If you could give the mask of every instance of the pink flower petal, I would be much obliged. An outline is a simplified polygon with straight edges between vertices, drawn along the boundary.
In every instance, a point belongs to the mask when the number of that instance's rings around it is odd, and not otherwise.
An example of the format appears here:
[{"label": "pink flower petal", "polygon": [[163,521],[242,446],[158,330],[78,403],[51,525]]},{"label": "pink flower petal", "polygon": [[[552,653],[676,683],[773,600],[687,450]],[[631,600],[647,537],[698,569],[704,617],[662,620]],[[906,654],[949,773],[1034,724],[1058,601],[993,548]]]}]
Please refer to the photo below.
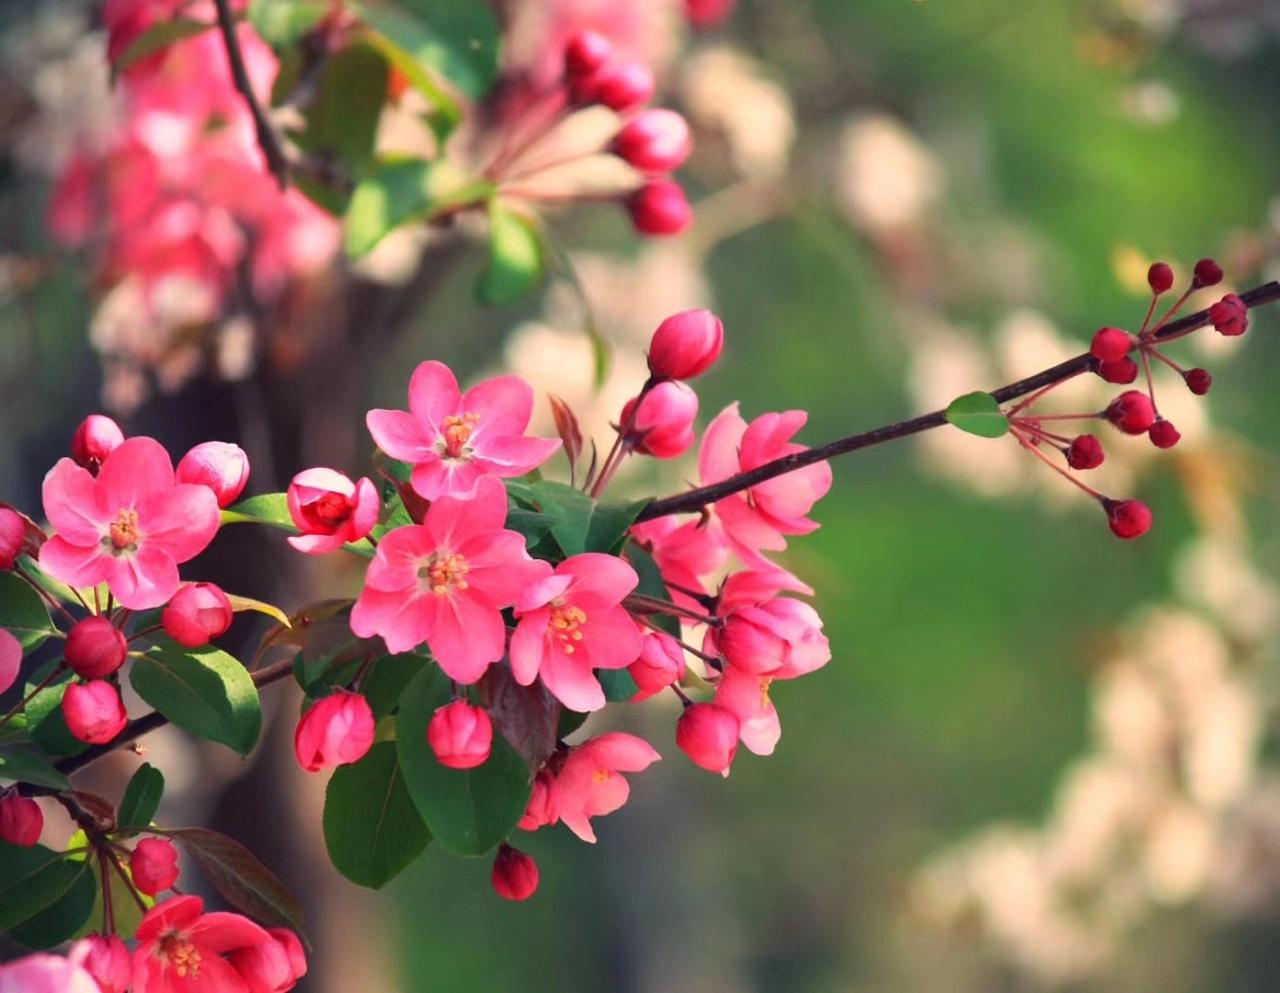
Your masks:
[{"label": "pink flower petal", "polygon": [[86,587],[95,586],[106,578],[110,570],[111,556],[104,554],[100,543],[89,546],[73,545],[56,534],[41,546],[38,561],[43,570],[67,585],[75,587]]},{"label": "pink flower petal", "polygon": [[743,434],[739,447],[739,458],[742,469],[753,469],[788,452],[784,450],[789,440],[803,427],[807,420],[807,413],[800,410],[763,414],[752,422]]},{"label": "pink flower petal", "polygon": [[189,938],[203,949],[219,954],[262,942],[271,939],[266,931],[246,917],[235,913],[215,912],[202,915],[189,930]]},{"label": "pink flower petal", "polygon": [[298,488],[300,497],[304,500],[314,500],[329,492],[335,492],[345,497],[351,497],[355,491],[355,485],[349,477],[342,473],[328,467],[313,467],[300,472],[293,478],[291,486]]},{"label": "pink flower petal", "polygon": [[593,738],[582,747],[590,750],[593,760],[605,766],[622,771],[633,772],[643,771],[653,762],[658,760],[662,757],[647,741],[634,735],[622,732],[610,732]]},{"label": "pink flower petal", "polygon": [[516,601],[515,606],[517,613],[528,613],[546,605],[556,598],[561,596],[571,584],[573,580],[572,576],[557,571],[524,587]]},{"label": "pink flower petal", "polygon": [[136,436],[123,442],[103,462],[97,478],[103,504],[111,515],[122,508],[135,508],[145,498],[153,493],[164,492],[174,485],[174,470],[170,456],[161,444],[150,437]]},{"label": "pink flower petal", "polygon": [[720,481],[738,472],[740,467],[738,452],[740,441],[747,428],[735,402],[724,409],[707,427],[700,447],[698,460],[700,481],[705,485]]},{"label": "pink flower petal", "polygon": [[421,423],[410,413],[397,410],[373,409],[366,414],[366,425],[378,448],[393,458],[415,464],[436,456],[435,439],[426,434]]},{"label": "pink flower petal", "polygon": [[541,465],[559,450],[562,444],[560,440],[531,437],[505,436],[484,439],[476,442],[474,460],[479,468],[503,478],[522,475]]},{"label": "pink flower petal", "polygon": [[484,447],[483,442],[505,436],[520,436],[527,429],[532,412],[533,398],[532,388],[518,376],[510,375],[492,378],[474,386],[464,394],[458,404],[458,411],[478,415],[478,421],[471,439],[478,449]]},{"label": "pink flower petal", "polygon": [[107,523],[115,514],[104,505],[95,479],[88,471],[78,466],[68,457],[58,461],[45,477],[42,489],[43,506],[47,517],[60,536],[82,545],[96,544],[101,539]]},{"label": "pink flower petal", "polygon": [[135,611],[161,606],[177,591],[180,582],[177,564],[169,553],[160,547],[143,541],[135,554],[106,558],[109,572],[105,575],[108,587],[122,605]]},{"label": "pink flower petal", "polygon": [[482,594],[470,591],[437,597],[437,607],[433,625],[427,640],[433,656],[447,675],[458,682],[469,685],[479,680],[490,664],[502,658],[505,646],[505,626],[500,611]]},{"label": "pink flower petal", "polygon": [[408,390],[409,408],[421,426],[424,435],[433,438],[440,434],[444,418],[458,411],[460,394],[456,378],[448,366],[436,361],[424,361],[417,366],[411,378]]},{"label": "pink flower petal", "polygon": [[355,603],[350,620],[351,631],[360,637],[382,636],[392,655],[410,651],[426,641],[431,631],[435,615],[435,595],[416,596],[412,591],[382,591],[366,586]]},{"label": "pink flower petal", "polygon": [[500,481],[491,477],[485,477],[477,480],[474,494],[468,499],[451,496],[443,496],[433,502],[427,513],[424,523],[439,548],[457,552],[470,537],[502,530],[505,522],[507,510],[506,490]]},{"label": "pink flower petal", "polygon": [[586,658],[567,654],[560,648],[554,646],[544,653],[539,673],[542,682],[550,693],[569,709],[580,712],[592,712],[603,708],[606,703],[603,691]]},{"label": "pink flower petal", "polygon": [[166,491],[160,491],[143,499],[138,505],[138,525],[143,537],[143,544],[161,547],[178,563],[189,561],[204,550],[212,540],[220,525],[220,514],[215,494],[206,486],[191,484],[178,484]]},{"label": "pink flower petal", "polygon": [[174,897],[156,905],[146,912],[140,922],[136,931],[136,937],[139,943],[144,944],[156,940],[169,931],[185,932],[203,913],[203,900],[195,895]]},{"label": "pink flower petal", "polygon": [[509,649],[509,657],[513,676],[520,685],[530,686],[537,677],[547,648],[546,639],[551,612],[544,608],[526,614],[519,622],[511,638]]},{"label": "pink flower petal", "polygon": [[592,667],[599,669],[614,669],[626,667],[639,657],[643,647],[643,638],[635,622],[621,606],[588,612],[588,620],[580,629],[583,635],[582,647]]},{"label": "pink flower petal", "polygon": [[569,595],[570,600],[582,595],[592,596],[605,603],[618,604],[638,586],[639,578],[634,569],[620,557],[606,554],[589,552],[570,557],[560,564],[556,569],[557,574],[571,576],[573,580]]}]

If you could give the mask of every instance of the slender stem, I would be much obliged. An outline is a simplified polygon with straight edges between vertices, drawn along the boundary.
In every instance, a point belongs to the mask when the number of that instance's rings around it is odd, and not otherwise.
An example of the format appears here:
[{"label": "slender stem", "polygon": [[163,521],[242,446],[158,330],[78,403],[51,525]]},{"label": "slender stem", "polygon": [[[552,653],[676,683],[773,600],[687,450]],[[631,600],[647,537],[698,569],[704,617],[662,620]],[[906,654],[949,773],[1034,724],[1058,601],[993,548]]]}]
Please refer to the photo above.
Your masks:
[{"label": "slender stem", "polygon": [[139,893],[130,876],[124,871],[123,867],[114,852],[108,854],[108,861],[122,881],[141,912],[145,914],[149,909]]},{"label": "slender stem", "polygon": [[59,664],[52,669],[50,673],[19,702],[6,713],[0,720],[0,728],[4,727],[16,714],[24,709],[36,695],[51,684],[65,669],[65,665]]},{"label": "slender stem", "polygon": [[50,607],[60,611],[70,624],[76,623],[75,617],[67,610],[65,606],[54,597],[46,590],[25,570],[21,564],[15,564],[14,569]]},{"label": "slender stem", "polygon": [[643,385],[632,406],[629,414],[624,422],[619,424],[614,441],[607,455],[590,495],[594,497],[598,497],[627,454],[624,440],[631,430],[643,401],[650,391],[657,385],[658,380],[651,375]]},{"label": "slender stem", "polygon": [[624,607],[646,613],[664,613],[674,616],[687,618],[696,622],[713,626],[718,626],[723,623],[720,618],[681,607],[672,603],[642,594],[634,593],[627,596],[622,603]]},{"label": "slender stem", "polygon": [[235,87],[243,99],[253,119],[257,140],[269,170],[283,189],[288,186],[289,163],[279,138],[270,120],[254,93],[236,33],[235,17],[231,9],[230,0],[215,0],[219,27]]},{"label": "slender stem", "polygon": [[113,900],[108,872],[108,861],[111,857],[104,851],[99,850],[98,857],[102,896],[103,914],[103,933],[108,936],[114,935],[116,931]]},{"label": "slender stem", "polygon": [[1021,432],[1015,430],[1014,434],[1020,444],[1032,454],[1041,460],[1053,470],[1071,483],[1099,501],[1105,500],[1102,494],[1082,482],[1073,475],[1052,461],[1036,446],[1027,440]]},{"label": "slender stem", "polygon": [[[716,483],[650,502],[637,517],[638,522],[675,514],[699,511],[708,505],[768,480],[843,454],[923,432],[947,424],[946,411],[938,410],[917,417],[835,440],[824,445],[787,455]],[[991,392],[998,403],[1006,403],[1096,367],[1096,360],[1087,352]],[[1151,340],[1165,341],[1180,337],[1210,323],[1209,313],[1206,309],[1171,322],[1150,336]],[[1280,300],[1280,282],[1271,282],[1241,294],[1242,301],[1250,308]]]}]

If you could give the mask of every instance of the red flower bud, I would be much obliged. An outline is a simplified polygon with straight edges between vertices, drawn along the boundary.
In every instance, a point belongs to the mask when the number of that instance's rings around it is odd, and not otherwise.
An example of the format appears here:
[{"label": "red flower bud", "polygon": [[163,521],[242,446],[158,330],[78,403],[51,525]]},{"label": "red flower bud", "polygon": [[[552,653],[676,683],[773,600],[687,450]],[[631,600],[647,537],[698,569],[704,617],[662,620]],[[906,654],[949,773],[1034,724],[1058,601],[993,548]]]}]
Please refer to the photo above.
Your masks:
[{"label": "red flower bud", "polygon": [[0,695],[8,690],[17,679],[20,671],[23,654],[23,647],[16,637],[8,630],[0,628]]},{"label": "red flower bud", "polygon": [[1102,361],[1109,362],[1115,362],[1127,356],[1134,343],[1132,336],[1127,332],[1121,329],[1113,327],[1103,327],[1096,332],[1091,342],[1090,351],[1092,355]]},{"label": "red flower bud", "polygon": [[1165,449],[1174,447],[1179,441],[1181,436],[1175,426],[1169,421],[1161,419],[1155,422],[1148,431],[1149,440],[1158,448]]},{"label": "red flower bud", "polygon": [[609,59],[613,52],[613,44],[607,37],[593,30],[586,29],[577,32],[571,36],[565,46],[564,55],[565,72],[572,77],[583,77],[589,75],[602,67]]},{"label": "red flower bud", "polygon": [[336,550],[344,544],[363,539],[377,522],[381,504],[377,489],[367,477],[353,483],[346,475],[327,468],[312,468],[299,473],[293,479],[287,491],[287,503],[291,519],[302,535],[287,539],[293,547],[309,554],[320,554]]},{"label": "red flower bud", "polygon": [[608,62],[590,75],[574,81],[571,90],[576,102],[583,104],[598,103],[620,113],[639,107],[652,99],[655,87],[653,72],[645,64],[632,60]]},{"label": "red flower bud", "polygon": [[681,678],[685,670],[685,660],[683,650],[672,636],[663,632],[650,632],[644,638],[640,657],[627,668],[640,691],[634,699],[638,700],[647,698],[671,685]]},{"label": "red flower bud", "polygon": [[1127,434],[1136,435],[1146,433],[1155,422],[1156,416],[1154,406],[1146,394],[1135,390],[1131,390],[1123,393],[1115,399],[1107,409],[1106,416],[1111,423]]},{"label": "red flower bud", "polygon": [[0,571],[7,571],[13,568],[22,552],[27,527],[21,516],[9,508],[0,508]]},{"label": "red flower bud", "polygon": [[123,941],[116,935],[107,936],[92,934],[73,945],[69,958],[79,962],[95,981],[101,993],[126,993],[132,983],[132,969],[131,956]]},{"label": "red flower bud", "polygon": [[692,148],[692,141],[688,124],[680,114],[664,108],[643,111],[625,125],[614,138],[612,148],[615,154],[639,170],[657,173],[673,171],[685,162]]},{"label": "red flower bud", "polygon": [[227,960],[244,981],[249,993],[285,993],[296,985],[297,980],[307,973],[305,951],[295,932],[282,928],[267,929],[270,940],[239,948],[229,954]]},{"label": "red flower bud", "polygon": [[503,842],[499,847],[493,866],[491,876],[491,883],[495,892],[504,899],[514,901],[523,901],[535,894],[539,881],[539,874],[536,863],[531,857]]},{"label": "red flower bud", "polygon": [[1103,463],[1105,456],[1103,447],[1099,439],[1089,433],[1074,438],[1067,450],[1067,461],[1071,468],[1078,470],[1088,470],[1098,467]]},{"label": "red flower bud", "polygon": [[247,455],[237,444],[213,441],[200,444],[191,449],[180,461],[176,469],[177,482],[202,485],[212,490],[220,508],[228,507],[239,497],[248,480],[250,469]]},{"label": "red flower bud", "polygon": [[426,732],[426,739],[441,764],[452,769],[470,769],[482,765],[490,756],[494,729],[488,713],[464,700],[456,700],[437,709],[431,719]]},{"label": "red flower bud", "polygon": [[91,744],[105,744],[117,736],[127,725],[127,715],[117,689],[107,681],[94,680],[84,683],[73,683],[68,686],[61,701],[61,710],[69,731],[77,740]]},{"label": "red flower bud", "polygon": [[693,221],[692,210],[680,185],[672,180],[661,179],[649,182],[631,195],[626,202],[633,226],[639,233],[650,236],[668,236],[682,233]]},{"label": "red flower bud", "polygon": [[64,657],[69,666],[80,676],[86,679],[101,679],[119,670],[127,655],[127,639],[105,616],[91,616],[76,623],[69,631],[64,649]]},{"label": "red flower bud", "polygon": [[134,883],[142,893],[153,896],[172,887],[179,877],[178,854],[174,845],[166,839],[156,838],[146,838],[137,842],[130,859],[130,872]]},{"label": "red flower bud", "polygon": [[1235,294],[1228,294],[1212,305],[1209,310],[1210,318],[1216,330],[1224,336],[1239,336],[1247,331],[1249,322],[1247,306],[1241,298]]},{"label": "red flower bud", "polygon": [[1174,280],[1174,274],[1172,268],[1164,262],[1156,262],[1151,265],[1148,271],[1147,279],[1150,287],[1155,294],[1162,294],[1172,287]]},{"label": "red flower bud", "polygon": [[1184,373],[1184,380],[1192,393],[1196,395],[1204,395],[1209,392],[1212,382],[1212,375],[1204,368],[1193,368]]},{"label": "red flower bud", "polygon": [[551,786],[552,778],[547,771],[541,770],[535,778],[530,797],[525,810],[517,825],[522,830],[532,832],[543,826],[554,824],[558,818],[552,801]]},{"label": "red flower bud", "polygon": [[1223,279],[1223,272],[1220,266],[1213,259],[1205,258],[1198,261],[1194,268],[1194,282],[1197,286],[1206,287],[1215,285]]},{"label": "red flower bud", "polygon": [[232,605],[224,591],[212,583],[191,583],[181,587],[164,608],[161,617],[163,629],[174,640],[186,647],[198,647],[226,633],[234,617]]},{"label": "red flower bud", "polygon": [[373,742],[375,731],[375,721],[367,700],[361,695],[345,690],[341,690],[318,701],[302,716],[295,730],[294,746],[297,760],[303,769],[310,772],[356,762],[368,752]]},{"label": "red flower bud", "polygon": [[76,463],[96,474],[97,469],[110,453],[124,441],[124,434],[115,421],[108,417],[94,414],[85,418],[74,432],[71,445],[71,456]]},{"label": "red flower bud", "polygon": [[706,28],[713,27],[722,23],[730,16],[736,7],[738,0],[685,0],[685,9],[686,17],[690,24],[698,28]]},{"label": "red flower bud", "polygon": [[710,772],[727,775],[736,754],[739,736],[739,720],[733,713],[714,704],[696,703],[687,707],[679,719],[676,728],[676,744],[696,765]]},{"label": "red flower bud", "polygon": [[1146,505],[1136,500],[1105,500],[1104,505],[1111,530],[1117,537],[1128,540],[1140,537],[1150,529],[1152,522],[1152,513]]},{"label": "red flower bud", "polygon": [[1137,363],[1130,357],[1126,356],[1114,361],[1102,361],[1098,363],[1097,373],[1104,381],[1119,385],[1126,385],[1132,383],[1136,380],[1139,371]]},{"label": "red flower bud", "polygon": [[708,370],[718,359],[722,350],[724,333],[722,321],[709,310],[700,309],[681,312],[666,318],[655,331],[651,340],[648,355],[649,370],[655,377],[673,379],[692,379]]},{"label": "red flower bud", "polygon": [[686,383],[665,379],[644,395],[637,410],[635,398],[627,402],[621,413],[620,423],[625,429],[624,443],[630,448],[640,453],[663,459],[675,458],[685,453],[695,441],[694,423],[698,409],[697,395]]},{"label": "red flower bud", "polygon": [[33,799],[12,792],[0,797],[0,840],[8,844],[24,847],[31,847],[37,843],[43,827],[43,815],[39,806]]}]

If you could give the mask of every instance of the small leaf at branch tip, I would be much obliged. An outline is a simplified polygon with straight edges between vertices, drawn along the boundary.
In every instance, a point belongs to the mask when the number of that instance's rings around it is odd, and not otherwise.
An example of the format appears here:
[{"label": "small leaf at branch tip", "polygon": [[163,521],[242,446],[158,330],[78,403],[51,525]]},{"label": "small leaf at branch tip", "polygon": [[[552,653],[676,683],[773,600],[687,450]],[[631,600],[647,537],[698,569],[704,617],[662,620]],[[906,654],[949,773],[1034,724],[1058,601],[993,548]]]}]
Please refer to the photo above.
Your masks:
[{"label": "small leaf at branch tip", "polygon": [[285,628],[293,627],[290,620],[283,610],[269,603],[252,598],[231,594],[226,594],[234,612],[255,611],[266,615],[272,618]]},{"label": "small leaf at branch tip", "polygon": [[1009,423],[999,404],[991,394],[979,390],[959,397],[952,401],[945,411],[945,415],[949,423],[961,430],[980,437],[991,438],[998,438],[1008,433]]}]

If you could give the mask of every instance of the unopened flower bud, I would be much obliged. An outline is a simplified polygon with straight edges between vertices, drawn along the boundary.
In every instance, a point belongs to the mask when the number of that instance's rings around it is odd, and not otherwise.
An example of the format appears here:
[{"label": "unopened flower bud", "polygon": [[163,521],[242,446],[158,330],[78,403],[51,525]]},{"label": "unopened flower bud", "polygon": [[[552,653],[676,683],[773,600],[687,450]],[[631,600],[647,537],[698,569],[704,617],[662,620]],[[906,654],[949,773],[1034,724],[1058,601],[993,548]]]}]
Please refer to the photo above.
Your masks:
[{"label": "unopened flower bud", "polygon": [[92,680],[84,683],[72,683],[66,689],[61,702],[61,710],[69,731],[77,740],[91,744],[104,744],[115,738],[127,725],[127,714],[117,689],[111,684],[102,680]]},{"label": "unopened flower bud", "polygon": [[517,825],[522,830],[531,832],[556,822],[557,818],[552,800],[552,776],[545,770],[540,770],[534,780],[529,800],[524,812]]},{"label": "unopened flower bud", "polygon": [[470,769],[481,765],[489,759],[493,737],[492,723],[487,711],[464,700],[456,700],[437,709],[431,719],[426,732],[426,738],[438,761],[444,766],[455,769]]},{"label": "unopened flower bud", "polygon": [[1212,382],[1212,375],[1204,368],[1194,368],[1184,372],[1184,379],[1190,391],[1196,395],[1205,395],[1209,392]]},{"label": "unopened flower bud", "polygon": [[704,703],[695,703],[685,709],[678,721],[676,729],[676,744],[696,765],[710,772],[727,775],[736,754],[739,736],[739,720],[733,713],[714,704]]},{"label": "unopened flower bud", "polygon": [[248,993],[287,993],[307,971],[305,952],[298,936],[286,928],[271,928],[266,930],[271,939],[236,949],[228,955],[227,960],[243,980]]},{"label": "unopened flower bud", "polygon": [[613,44],[608,38],[598,32],[588,29],[584,29],[573,34],[565,45],[564,56],[565,72],[572,77],[585,77],[599,69],[608,61],[613,52]]},{"label": "unopened flower bud", "polygon": [[123,941],[115,935],[92,934],[75,943],[69,954],[70,960],[78,962],[97,984],[100,993],[127,993],[132,981],[132,959]]},{"label": "unopened flower bud", "polygon": [[733,12],[737,4],[737,0],[685,0],[685,12],[687,20],[696,28],[709,28],[723,23]]},{"label": "unopened flower bud", "polygon": [[650,100],[654,92],[655,82],[652,71],[643,63],[633,60],[616,60],[607,63],[588,75],[571,80],[571,95],[578,104],[598,103],[620,113],[639,107]]},{"label": "unopened flower bud", "polygon": [[675,181],[662,179],[651,181],[629,196],[626,203],[634,228],[641,234],[652,236],[667,236],[679,234],[689,226],[693,218],[692,210],[681,187]]},{"label": "unopened flower bud", "polygon": [[310,772],[356,762],[368,752],[373,743],[375,732],[375,723],[371,708],[364,697],[354,692],[341,690],[316,702],[301,718],[295,730],[294,746],[297,760],[303,769]]},{"label": "unopened flower bud", "polygon": [[536,864],[530,856],[503,842],[499,847],[491,873],[491,883],[495,892],[504,899],[514,901],[525,901],[536,892],[539,881],[539,872]]},{"label": "unopened flower bud", "polygon": [[26,532],[25,522],[19,514],[8,508],[0,508],[0,571],[7,571],[13,569],[23,549]]},{"label": "unopened flower bud", "polygon": [[287,503],[291,519],[302,534],[287,540],[296,550],[311,554],[320,554],[336,550],[344,544],[360,540],[370,533],[377,521],[380,510],[380,499],[376,488],[367,477],[353,483],[345,474],[327,468],[312,468],[296,474],[287,490]]},{"label": "unopened flower bud", "polygon": [[124,441],[124,434],[116,422],[109,417],[94,414],[85,418],[74,432],[71,445],[71,454],[74,461],[81,466],[95,473],[107,456]]},{"label": "unopened flower bud", "polygon": [[658,108],[643,111],[622,127],[613,140],[612,151],[638,170],[654,173],[663,173],[675,170],[686,161],[693,146],[689,127],[683,116],[669,109]]},{"label": "unopened flower bud", "polygon": [[213,491],[220,508],[227,508],[239,497],[248,480],[250,469],[247,454],[236,444],[211,441],[196,445],[181,459],[176,469],[176,480],[181,483],[204,485]]},{"label": "unopened flower bud", "polygon": [[104,616],[89,616],[76,623],[69,631],[64,649],[64,657],[69,666],[81,677],[92,680],[102,679],[118,670],[125,661],[127,654],[127,641],[123,633]]},{"label": "unopened flower bud", "polygon": [[201,646],[226,633],[234,617],[232,605],[226,593],[215,584],[202,582],[183,585],[163,609],[161,623],[166,634],[183,646],[192,648]]},{"label": "unopened flower bud", "polygon": [[1104,461],[1105,453],[1102,445],[1098,438],[1088,433],[1075,438],[1068,447],[1066,457],[1071,468],[1078,470],[1088,470],[1100,466]]},{"label": "unopened flower bud", "polygon": [[1223,279],[1223,270],[1213,259],[1205,258],[1198,261],[1194,268],[1194,283],[1201,287],[1207,287],[1215,285]]},{"label": "unopened flower bud", "polygon": [[142,893],[153,896],[172,887],[179,877],[178,854],[173,842],[160,838],[146,838],[137,842],[130,858],[130,872],[133,882]]},{"label": "unopened flower bud", "polygon": [[1147,395],[1139,391],[1131,390],[1123,393],[1115,399],[1107,409],[1106,414],[1107,419],[1124,433],[1135,435],[1146,433],[1155,422],[1156,414],[1153,404]]},{"label": "unopened flower bud", "polygon": [[1210,317],[1215,329],[1222,335],[1231,337],[1242,335],[1247,331],[1249,323],[1247,304],[1236,294],[1228,294],[1211,306],[1209,310]]},{"label": "unopened flower bud", "polygon": [[624,430],[624,442],[632,450],[658,458],[667,459],[679,457],[689,449],[695,440],[694,423],[698,410],[697,394],[686,384],[675,380],[664,380],[648,391],[637,406],[635,398],[627,402],[621,413],[620,422]]},{"label": "unopened flower bud", "polygon": [[1168,291],[1172,287],[1174,280],[1174,274],[1172,268],[1165,262],[1155,262],[1149,268],[1147,278],[1148,283],[1152,291],[1158,295]]},{"label": "unopened flower bud", "polygon": [[1101,361],[1112,362],[1117,361],[1127,356],[1134,343],[1132,336],[1122,329],[1113,327],[1105,327],[1098,330],[1092,338],[1090,349],[1091,354]]},{"label": "unopened flower bud", "polygon": [[1148,431],[1148,436],[1153,445],[1158,448],[1165,449],[1174,447],[1182,437],[1172,422],[1162,419],[1156,421]]},{"label": "unopened flower bud", "polygon": [[1111,531],[1118,537],[1127,540],[1139,537],[1150,529],[1152,522],[1152,513],[1146,505],[1136,500],[1105,500],[1104,505]]},{"label": "unopened flower bud", "polygon": [[649,369],[655,377],[673,379],[691,379],[707,371],[718,359],[722,351],[724,334],[723,324],[715,314],[705,308],[680,312],[663,320],[655,331],[651,340],[648,355]]},{"label": "unopened flower bud", "polygon": [[37,843],[43,827],[43,814],[38,804],[33,799],[18,795],[15,791],[0,796],[0,840],[8,844],[23,847],[31,847]]},{"label": "unopened flower bud", "polygon": [[644,638],[640,657],[627,668],[640,691],[635,699],[644,699],[671,685],[681,678],[685,670],[685,660],[683,650],[672,636],[664,632],[647,633]]},{"label": "unopened flower bud", "polygon": [[1134,382],[1137,378],[1139,370],[1137,363],[1130,356],[1125,356],[1117,360],[1111,361],[1099,361],[1097,369],[1098,375],[1106,382],[1119,385],[1126,385]]}]

